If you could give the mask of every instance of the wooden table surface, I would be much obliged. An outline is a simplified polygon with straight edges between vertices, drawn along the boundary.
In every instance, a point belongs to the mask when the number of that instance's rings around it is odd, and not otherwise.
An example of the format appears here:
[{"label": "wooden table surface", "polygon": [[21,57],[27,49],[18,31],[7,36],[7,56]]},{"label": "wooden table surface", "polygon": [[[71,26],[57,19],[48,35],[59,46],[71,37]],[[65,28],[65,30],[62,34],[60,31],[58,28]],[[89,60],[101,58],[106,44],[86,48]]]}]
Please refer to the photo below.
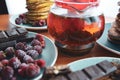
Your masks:
[{"label": "wooden table surface", "polygon": [[[74,57],[66,55],[59,51],[58,52],[58,57],[56,62],[55,65],[58,65],[67,64],[73,61],[85,58],[94,57],[120,57],[120,55],[118,55],[107,50],[103,48],[96,43],[96,44],[92,50],[92,51],[85,55],[81,56]],[[0,15],[0,30],[3,30],[8,28],[9,26],[9,17],[11,16],[7,15]],[[38,30],[40,31],[33,31],[41,34],[42,34],[48,37],[54,41],[54,40],[50,35],[47,30],[42,31]],[[111,22],[115,20],[112,18],[105,18],[106,23],[107,22]]]}]

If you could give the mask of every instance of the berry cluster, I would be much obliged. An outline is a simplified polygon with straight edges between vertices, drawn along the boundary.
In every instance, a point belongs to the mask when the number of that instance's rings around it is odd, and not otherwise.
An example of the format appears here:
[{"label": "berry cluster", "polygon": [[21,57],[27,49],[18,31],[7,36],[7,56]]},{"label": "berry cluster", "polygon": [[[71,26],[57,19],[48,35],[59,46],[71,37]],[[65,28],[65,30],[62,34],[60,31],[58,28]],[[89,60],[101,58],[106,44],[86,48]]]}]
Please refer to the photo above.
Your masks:
[{"label": "berry cluster", "polygon": [[15,20],[15,23],[19,25],[22,24],[31,24],[33,26],[40,26],[38,27],[42,26],[45,26],[47,21],[43,19],[42,21],[42,19],[40,20],[33,21],[29,20],[26,19],[26,15],[24,14],[20,14],[19,17],[18,16]]},{"label": "berry cluster", "polygon": [[43,37],[41,36],[43,35],[37,34],[36,35],[35,39],[33,39],[29,45],[27,44],[25,43],[27,42],[19,42],[14,46],[16,47],[9,47],[4,50],[5,51],[0,51],[0,80],[17,80],[17,77],[15,76],[19,76],[18,75],[22,77],[28,78],[32,78],[38,76],[40,72],[41,68],[45,67],[45,61],[42,59],[37,58],[41,55],[43,47],[44,49],[45,47],[45,42]]}]

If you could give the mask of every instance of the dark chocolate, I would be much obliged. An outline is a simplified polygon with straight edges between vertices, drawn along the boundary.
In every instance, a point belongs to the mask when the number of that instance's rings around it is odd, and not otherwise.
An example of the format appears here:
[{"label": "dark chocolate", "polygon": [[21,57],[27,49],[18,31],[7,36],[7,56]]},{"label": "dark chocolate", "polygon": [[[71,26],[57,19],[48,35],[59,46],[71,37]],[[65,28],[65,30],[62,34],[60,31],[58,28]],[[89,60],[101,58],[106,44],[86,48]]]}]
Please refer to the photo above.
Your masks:
[{"label": "dark chocolate", "polygon": [[5,41],[9,41],[6,39],[8,38],[6,34],[5,35],[4,31],[0,31],[0,42],[3,42],[3,40]]},{"label": "dark chocolate", "polygon": [[105,74],[100,68],[95,65],[88,67],[84,69],[85,73],[87,73],[91,80],[94,80],[99,78],[105,75]]},{"label": "dark chocolate", "polygon": [[31,42],[35,37],[35,35],[28,34],[27,33],[24,37],[20,38],[17,39],[17,42]]},{"label": "dark chocolate", "polygon": [[17,29],[11,29],[6,31],[5,31],[8,36],[8,37],[13,38],[14,37],[18,37],[19,35],[19,33],[15,30]]},{"label": "dark chocolate", "polygon": [[103,61],[97,64],[106,74],[110,73],[118,69],[108,61],[106,60],[104,61]]},{"label": "dark chocolate", "polygon": [[28,32],[26,29],[22,28],[14,28],[4,31],[0,31],[0,43],[8,41],[20,39],[25,37]]},{"label": "dark chocolate", "polygon": [[[68,80],[65,76],[61,75],[59,76],[58,76],[54,78],[48,79],[51,80]],[[48,80],[47,78],[46,80]]]},{"label": "dark chocolate", "polygon": [[26,35],[28,32],[26,29],[22,28],[16,28],[16,29],[21,36]]},{"label": "dark chocolate", "polygon": [[[59,74],[58,72],[60,71],[55,69],[58,69],[54,67],[45,68],[47,69],[45,70],[43,76],[41,80],[101,80],[101,78],[108,75],[109,74],[110,75],[116,71],[117,69],[117,67],[110,62],[105,60],[103,61],[98,63],[94,65],[84,68],[84,69],[73,72]],[[57,71],[57,75],[55,74],[56,72]],[[64,68],[63,70],[65,70]]]},{"label": "dark chocolate", "polygon": [[78,71],[70,73],[66,76],[68,76],[69,80],[90,80],[88,76],[82,71]]},{"label": "dark chocolate", "polygon": [[11,41],[0,43],[0,50],[3,50],[7,48],[8,47],[14,47],[16,43],[16,40],[12,40],[14,41]]},{"label": "dark chocolate", "polygon": [[8,46],[13,47],[15,42],[23,41],[27,41],[27,42],[32,40],[34,38],[32,35],[32,37],[29,35],[27,35],[28,31],[26,29],[22,28],[14,27],[16,28],[12,28],[5,31],[0,31],[0,49],[2,50]]}]

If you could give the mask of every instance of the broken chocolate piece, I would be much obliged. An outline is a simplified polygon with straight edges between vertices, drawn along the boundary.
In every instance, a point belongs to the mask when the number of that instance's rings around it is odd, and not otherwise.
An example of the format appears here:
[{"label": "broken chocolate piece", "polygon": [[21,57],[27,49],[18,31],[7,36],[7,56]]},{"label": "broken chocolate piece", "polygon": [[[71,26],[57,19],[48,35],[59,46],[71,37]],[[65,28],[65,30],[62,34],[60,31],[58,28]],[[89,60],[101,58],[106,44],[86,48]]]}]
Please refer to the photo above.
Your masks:
[{"label": "broken chocolate piece", "polygon": [[70,68],[68,68],[70,67],[66,65],[62,65],[60,66],[49,67],[45,68],[45,69],[43,77],[44,79],[48,78],[46,79],[57,76],[58,75],[64,75],[71,72]]}]

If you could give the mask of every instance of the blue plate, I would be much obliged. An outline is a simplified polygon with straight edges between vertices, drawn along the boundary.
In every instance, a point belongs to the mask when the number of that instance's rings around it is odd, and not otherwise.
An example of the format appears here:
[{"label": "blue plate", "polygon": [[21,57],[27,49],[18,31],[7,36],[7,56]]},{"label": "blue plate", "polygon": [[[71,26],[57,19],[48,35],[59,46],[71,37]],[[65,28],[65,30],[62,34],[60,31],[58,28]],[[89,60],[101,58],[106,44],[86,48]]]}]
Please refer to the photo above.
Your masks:
[{"label": "blue plate", "polygon": [[87,58],[75,61],[68,64],[69,67],[70,65],[70,69],[73,71],[81,70],[89,66],[94,65],[102,61],[107,60],[111,62],[113,62],[120,63],[120,58],[108,57],[94,57],[90,58]]},{"label": "blue plate", "polygon": [[[48,37],[44,36],[43,36],[45,40],[46,44],[46,47],[44,48],[42,54],[38,57],[41,59],[45,60],[46,64],[46,67],[51,66],[53,66],[55,63],[57,59],[58,54],[56,46],[54,44]],[[41,69],[41,71],[39,75],[39,76],[36,77],[31,79],[27,79],[20,77],[19,76],[17,80],[39,80],[42,76],[44,69]],[[32,32],[29,32],[28,36],[35,36],[36,33]]]},{"label": "blue plate", "polygon": [[120,55],[120,45],[119,44],[115,44],[110,42],[107,40],[108,36],[108,31],[111,27],[111,23],[107,23],[106,25],[105,23],[105,29],[101,37],[99,37],[101,38],[97,40],[97,43],[104,48],[110,51]]}]

